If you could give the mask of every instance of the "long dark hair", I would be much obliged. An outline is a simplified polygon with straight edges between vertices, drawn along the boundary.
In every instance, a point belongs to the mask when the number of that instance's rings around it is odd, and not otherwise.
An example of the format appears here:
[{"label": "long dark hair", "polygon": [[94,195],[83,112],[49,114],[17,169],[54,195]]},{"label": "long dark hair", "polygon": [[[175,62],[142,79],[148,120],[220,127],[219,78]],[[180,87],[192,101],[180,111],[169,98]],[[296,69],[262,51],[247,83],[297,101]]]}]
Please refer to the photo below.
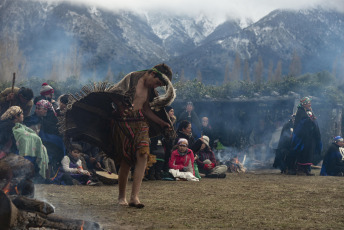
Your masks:
[{"label": "long dark hair", "polygon": [[189,121],[185,120],[184,120],[180,122],[178,127],[177,131],[182,131],[182,130],[187,128],[191,123]]}]

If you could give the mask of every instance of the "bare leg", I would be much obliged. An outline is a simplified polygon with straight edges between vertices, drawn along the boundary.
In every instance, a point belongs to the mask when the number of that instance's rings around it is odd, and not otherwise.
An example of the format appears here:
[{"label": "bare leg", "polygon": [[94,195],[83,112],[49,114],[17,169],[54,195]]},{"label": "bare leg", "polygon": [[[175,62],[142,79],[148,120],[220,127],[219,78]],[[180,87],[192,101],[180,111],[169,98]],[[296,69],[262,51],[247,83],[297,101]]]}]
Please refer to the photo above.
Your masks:
[{"label": "bare leg", "polygon": [[147,161],[147,156],[145,153],[144,155],[142,154],[136,153],[137,161],[135,167],[134,174],[134,178],[132,186],[132,190],[129,204],[130,206],[134,206],[138,208],[142,208],[144,207],[140,202],[138,196],[140,189],[142,181],[146,167]]},{"label": "bare leg", "polygon": [[118,204],[121,205],[128,205],[128,203],[126,199],[126,187],[128,179],[129,171],[130,171],[130,167],[127,162],[126,163],[123,159],[122,162],[121,162],[118,176],[118,183],[119,189]]}]

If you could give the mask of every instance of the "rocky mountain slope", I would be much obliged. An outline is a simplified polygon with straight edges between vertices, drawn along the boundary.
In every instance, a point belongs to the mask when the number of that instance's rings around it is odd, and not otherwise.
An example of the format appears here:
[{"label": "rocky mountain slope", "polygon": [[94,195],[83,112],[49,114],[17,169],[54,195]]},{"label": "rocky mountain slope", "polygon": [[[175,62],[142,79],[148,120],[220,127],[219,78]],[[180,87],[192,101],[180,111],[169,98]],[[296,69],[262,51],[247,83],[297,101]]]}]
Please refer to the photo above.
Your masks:
[{"label": "rocky mountain slope", "polygon": [[91,6],[78,6],[67,3],[48,3],[44,1],[8,0],[0,0],[0,37],[4,40],[8,38],[18,38],[20,48],[27,58],[29,68],[29,75],[46,76],[59,60],[75,57],[82,66],[82,75],[86,77],[96,73],[100,77],[104,76],[111,66],[113,74],[148,68],[160,62],[165,62],[171,65],[175,73],[180,75],[183,71],[186,78],[193,78],[201,73],[202,79],[209,83],[222,82],[226,71],[231,71],[236,56],[240,56],[242,69],[246,59],[252,76],[256,64],[260,56],[264,64],[264,70],[266,74],[269,65],[275,68],[279,60],[282,64],[283,74],[287,74],[293,55],[297,54],[302,64],[302,72],[314,72],[324,70],[330,71],[336,58],[344,53],[344,14],[320,9],[297,11],[275,10],[257,22],[241,29],[239,20],[229,20],[219,25],[202,14],[195,18],[187,16],[147,12],[143,14],[126,11],[113,12]]}]

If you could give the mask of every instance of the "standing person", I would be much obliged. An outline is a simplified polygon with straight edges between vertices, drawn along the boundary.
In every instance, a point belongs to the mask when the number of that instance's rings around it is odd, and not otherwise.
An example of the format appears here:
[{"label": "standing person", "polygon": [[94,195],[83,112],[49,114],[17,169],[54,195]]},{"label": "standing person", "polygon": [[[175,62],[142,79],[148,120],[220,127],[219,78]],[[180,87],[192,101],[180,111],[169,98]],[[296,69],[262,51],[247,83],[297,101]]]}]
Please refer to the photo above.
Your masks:
[{"label": "standing person", "polygon": [[312,110],[311,105],[311,99],[308,97],[303,97],[300,101],[297,111],[294,124],[292,141],[291,146],[292,146],[293,154],[296,158],[297,174],[301,175],[304,174],[310,176],[315,176],[311,172],[311,167],[314,155],[321,155],[322,145],[320,132],[316,118]]},{"label": "standing person", "polygon": [[201,135],[201,124],[198,116],[194,110],[194,106],[192,102],[190,100],[186,105],[186,110],[179,115],[178,120],[179,121],[178,123],[184,120],[185,120],[189,121],[192,125],[193,129],[193,134],[195,138],[199,138]]},{"label": "standing person", "polygon": [[39,100],[45,99],[43,100],[47,100],[53,105],[53,109],[56,110],[57,110],[59,106],[57,102],[54,99],[54,91],[53,87],[52,87],[47,83],[43,83],[40,90],[40,96],[36,97],[34,101],[35,105]]},{"label": "standing person", "polygon": [[213,149],[214,143],[215,138],[213,134],[213,130],[210,124],[209,123],[209,118],[207,117],[202,117],[202,126],[201,130],[202,136],[208,136],[210,140],[209,147]]},{"label": "standing person", "polygon": [[[164,161],[163,170],[164,172],[168,172],[169,170],[169,166],[168,164],[171,154],[174,143],[174,138],[170,138],[162,137],[162,144],[164,148]],[[172,123],[174,129],[176,129],[176,121],[177,119],[174,114],[174,109],[170,106],[165,107],[165,108],[169,118]]]},{"label": "standing person", "polygon": [[[117,164],[120,164],[118,184],[119,184],[119,192],[118,201],[119,205],[127,205],[138,208],[143,208],[144,206],[140,201],[138,196],[145,170],[147,165],[150,166],[155,161],[149,151],[149,145],[150,137],[159,136],[162,132],[166,135],[173,134],[173,129],[164,107],[171,104],[176,96],[171,82],[172,78],[172,71],[169,66],[163,63],[155,66],[151,69],[134,72],[127,74],[120,82],[113,86],[109,87],[105,84],[101,84],[83,88],[86,95],[81,98],[79,97],[70,101],[66,112],[64,118],[60,120],[61,128],[64,132],[67,140],[71,137],[75,139],[87,139],[101,148],[107,155],[112,157]],[[132,187],[130,199],[128,204],[126,197],[126,188],[130,167],[135,167]],[[166,85],[166,94],[158,96],[155,88]]]},{"label": "standing person", "polygon": [[281,171],[281,173],[286,173],[291,175],[296,174],[295,167],[295,160],[290,156],[291,148],[291,142],[292,136],[295,117],[295,114],[293,114],[288,122],[284,124],[280,133],[280,136],[273,165],[274,168],[279,168]]},{"label": "standing person", "polygon": [[175,127],[177,118],[176,117],[174,113],[174,109],[170,106],[166,106],[166,107],[165,109],[168,114],[169,118],[170,119],[172,123],[174,128],[177,128]]},{"label": "standing person", "polygon": [[344,176],[344,140],[341,136],[337,136],[333,138],[333,142],[327,151],[327,153],[325,154],[321,170],[320,175],[325,176]]},{"label": "standing person", "polygon": [[33,107],[33,92],[30,88],[20,87],[22,88],[14,87],[13,91],[12,93],[12,88],[7,88],[0,93],[0,116],[11,106],[19,106],[23,111],[24,118],[30,115],[32,107]]}]

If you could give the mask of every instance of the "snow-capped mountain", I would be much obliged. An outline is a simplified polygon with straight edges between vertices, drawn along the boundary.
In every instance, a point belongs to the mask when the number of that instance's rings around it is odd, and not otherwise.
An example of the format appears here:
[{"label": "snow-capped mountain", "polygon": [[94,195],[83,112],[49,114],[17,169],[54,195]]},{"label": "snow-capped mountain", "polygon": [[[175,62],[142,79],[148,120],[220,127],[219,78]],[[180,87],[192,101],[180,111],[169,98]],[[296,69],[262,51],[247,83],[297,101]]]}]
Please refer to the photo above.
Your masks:
[{"label": "snow-capped mountain", "polygon": [[300,57],[302,68],[302,72],[315,72],[325,70],[332,72],[332,66],[336,58],[343,55],[344,51],[344,14],[331,11],[327,11],[319,9],[295,11],[287,11],[277,10],[272,12],[268,15],[257,22],[233,34],[216,39],[195,49],[194,51],[174,59],[172,62],[176,69],[183,69],[187,76],[194,72],[199,71],[208,78],[223,80],[226,66],[229,62],[231,68],[237,53],[242,60],[247,60],[250,65],[251,73],[260,56],[263,61],[265,72],[270,62],[276,67],[278,61],[282,61],[283,74],[288,74],[289,66],[294,54]]},{"label": "snow-capped mountain", "polygon": [[44,1],[10,0],[0,0],[0,35],[1,39],[16,37],[30,67],[29,75],[44,76],[52,70],[55,61],[60,57],[71,56],[71,49],[77,49],[79,54],[78,59],[82,64],[83,76],[87,76],[87,72],[95,72],[102,78],[110,66],[114,73],[127,72],[148,68],[160,62],[167,62],[176,73],[184,72],[186,78],[194,78],[199,71],[206,82],[222,82],[226,69],[229,65],[229,72],[235,57],[239,55],[242,61],[247,60],[251,72],[259,57],[263,60],[265,72],[269,62],[275,67],[278,61],[282,61],[283,69],[283,74],[287,74],[290,61],[295,53],[300,57],[303,72],[312,72],[324,70],[330,71],[335,58],[344,53],[344,15],[340,13],[318,9],[298,11],[276,10],[255,23],[245,20],[248,26],[243,28],[243,21],[237,20],[228,20],[219,25],[212,20],[203,15],[193,18],[188,16],[146,12],[144,14],[127,11],[113,12],[86,5],[73,5],[67,2],[59,3],[48,3]]}]

